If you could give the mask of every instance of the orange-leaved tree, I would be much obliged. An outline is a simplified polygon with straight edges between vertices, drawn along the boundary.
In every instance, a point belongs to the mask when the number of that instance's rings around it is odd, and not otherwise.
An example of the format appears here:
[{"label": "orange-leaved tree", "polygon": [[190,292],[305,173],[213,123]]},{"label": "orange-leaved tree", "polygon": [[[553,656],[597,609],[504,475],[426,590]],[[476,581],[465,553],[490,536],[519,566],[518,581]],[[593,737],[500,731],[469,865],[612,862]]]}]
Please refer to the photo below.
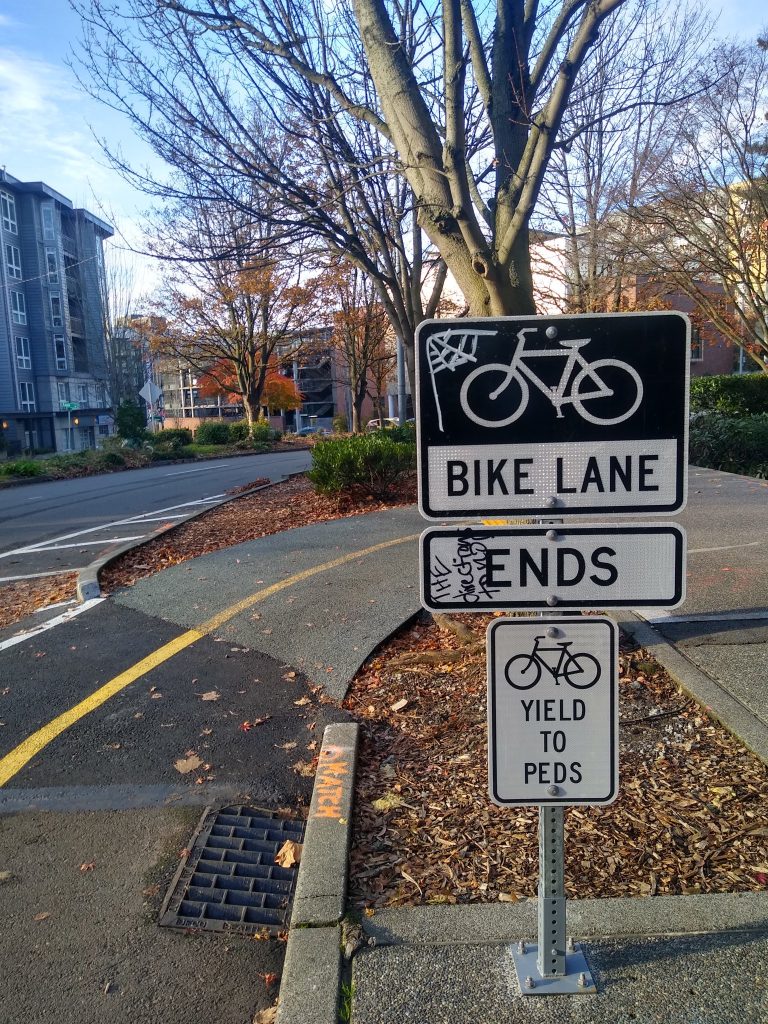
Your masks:
[{"label": "orange-leaved tree", "polygon": [[[291,361],[304,347],[304,333],[317,325],[320,295],[315,281],[308,275],[303,244],[277,236],[267,220],[243,218],[242,212],[230,205],[203,200],[181,203],[165,212],[157,247],[174,261],[166,264],[161,306],[168,327],[151,339],[156,353],[181,358],[206,380],[203,385],[235,396],[242,404],[249,424],[258,419],[262,406],[276,407],[277,399],[264,397],[270,374],[279,376],[277,361]],[[283,382],[274,382],[269,385],[282,391],[286,399],[290,393]]]},{"label": "orange-leaved tree", "polygon": [[[281,372],[274,360],[269,365],[260,398],[261,406],[271,412],[296,410],[301,407],[303,397],[294,380]],[[241,401],[240,385],[231,367],[221,359],[198,377],[198,392],[201,397],[215,397],[219,395]]]}]

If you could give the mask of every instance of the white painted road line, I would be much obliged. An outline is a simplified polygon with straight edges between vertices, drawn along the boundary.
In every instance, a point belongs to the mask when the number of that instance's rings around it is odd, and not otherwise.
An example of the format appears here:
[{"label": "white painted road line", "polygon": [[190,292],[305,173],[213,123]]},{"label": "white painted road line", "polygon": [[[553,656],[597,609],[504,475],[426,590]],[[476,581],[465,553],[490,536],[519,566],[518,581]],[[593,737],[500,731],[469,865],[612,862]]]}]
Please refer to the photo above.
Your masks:
[{"label": "white painted road line", "polygon": [[0,583],[21,581],[45,577],[56,576],[76,572],[78,568],[65,568],[56,570],[14,576],[0,577]]},{"label": "white painted road line", "polygon": [[685,615],[673,615],[664,609],[656,608],[647,608],[642,610],[632,609],[636,614],[650,624],[658,623],[664,625],[701,622],[705,623],[755,621],[768,621],[768,609],[758,609],[749,612],[741,611],[719,612]]},{"label": "white painted road line", "polygon": [[706,553],[731,550],[738,550],[745,548],[756,546],[760,546],[765,542],[761,541],[756,541],[739,544],[716,547],[692,549],[687,550],[689,555],[693,554]]},{"label": "white painted road line", "polygon": [[0,651],[4,650],[23,642],[61,624],[69,621],[78,615],[94,607],[106,599],[102,597],[91,599],[45,622],[40,625],[8,639],[0,642]]},{"label": "white painted road line", "polygon": [[16,549],[16,554],[43,553],[58,550],[104,545],[119,542],[126,542],[141,539],[145,534],[134,536],[84,540],[73,544],[55,544],[43,542],[39,545],[24,548]]}]

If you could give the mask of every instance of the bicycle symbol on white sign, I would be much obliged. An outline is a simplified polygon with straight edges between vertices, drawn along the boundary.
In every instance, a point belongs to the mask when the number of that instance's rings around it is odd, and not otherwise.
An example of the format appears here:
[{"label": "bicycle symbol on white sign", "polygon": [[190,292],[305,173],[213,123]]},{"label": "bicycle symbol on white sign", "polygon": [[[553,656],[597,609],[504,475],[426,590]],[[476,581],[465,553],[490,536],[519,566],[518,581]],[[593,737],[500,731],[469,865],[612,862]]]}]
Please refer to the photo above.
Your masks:
[{"label": "bicycle symbol on white sign", "polygon": [[[529,381],[537,387],[553,406],[559,419],[563,417],[562,407],[570,403],[584,421],[599,425],[614,425],[629,419],[639,407],[643,396],[643,385],[639,373],[627,362],[606,358],[589,362],[579,350],[591,342],[590,338],[564,339],[559,340],[560,349],[526,349],[526,335],[537,333],[538,327],[526,327],[517,333],[518,342],[509,364],[496,362],[478,365],[463,381],[460,393],[461,407],[467,418],[481,426],[500,429],[516,421],[526,409],[530,396]],[[469,362],[478,364],[477,351],[478,339],[483,336],[496,336],[497,331],[472,329],[463,331],[452,328],[428,338],[427,353],[440,430],[444,430],[436,379],[436,374],[445,369],[452,371]],[[528,358],[565,358],[559,383],[553,387],[546,385],[527,363]],[[599,415],[606,405],[600,401],[616,394],[617,386],[627,396],[626,407],[619,414]],[[507,400],[498,418],[491,419],[476,412],[472,404],[494,402],[504,394]],[[546,329],[547,339],[555,340],[558,328],[551,326]],[[615,382],[614,388],[608,385],[606,377]],[[493,387],[500,373],[503,379]]]}]

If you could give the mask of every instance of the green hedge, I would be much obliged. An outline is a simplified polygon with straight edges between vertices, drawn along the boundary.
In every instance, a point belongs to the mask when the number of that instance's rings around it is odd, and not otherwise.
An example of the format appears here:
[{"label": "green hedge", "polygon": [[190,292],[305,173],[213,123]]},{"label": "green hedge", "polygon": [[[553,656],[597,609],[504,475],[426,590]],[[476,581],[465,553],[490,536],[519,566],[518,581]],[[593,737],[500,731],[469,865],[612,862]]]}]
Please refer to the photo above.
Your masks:
[{"label": "green hedge", "polygon": [[44,468],[42,463],[30,460],[19,460],[0,464],[0,474],[5,476],[28,477],[33,477],[43,475]]},{"label": "green hedge", "polygon": [[392,437],[392,431],[383,431],[364,435],[319,440],[312,449],[312,468],[308,475],[317,492],[325,494],[332,494],[360,487],[367,493],[379,499],[390,497],[395,486],[405,474],[414,469],[416,464],[416,445],[411,441],[403,441]]},{"label": "green hedge", "polygon": [[689,461],[694,465],[768,479],[768,413],[764,414],[738,418],[723,415],[717,412],[701,412],[691,417]]},{"label": "green hedge", "polygon": [[228,423],[218,419],[203,422],[196,428],[194,440],[196,444],[203,444],[224,445],[230,443],[230,428]]},{"label": "green hedge", "polygon": [[731,416],[742,417],[768,413],[768,374],[755,373],[743,375],[725,375],[693,378],[691,382],[690,393],[690,404],[691,412],[712,411]]},{"label": "green hedge", "polygon": [[151,435],[151,440],[153,444],[158,444],[169,447],[180,447],[192,443],[193,438],[192,431],[187,428],[168,428],[159,431]]}]

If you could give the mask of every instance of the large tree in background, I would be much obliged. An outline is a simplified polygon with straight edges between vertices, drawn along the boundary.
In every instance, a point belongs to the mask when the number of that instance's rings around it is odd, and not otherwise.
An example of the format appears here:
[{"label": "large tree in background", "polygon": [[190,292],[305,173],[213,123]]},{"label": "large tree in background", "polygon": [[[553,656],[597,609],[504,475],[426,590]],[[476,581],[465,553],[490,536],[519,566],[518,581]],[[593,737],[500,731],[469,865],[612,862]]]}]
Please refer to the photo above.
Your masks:
[{"label": "large tree in background", "polygon": [[334,309],[332,343],[341,355],[340,365],[344,368],[351,391],[352,403],[352,432],[359,432],[362,428],[362,409],[366,396],[371,397],[378,408],[377,415],[381,416],[381,405],[386,379],[393,368],[395,357],[391,325],[385,309],[378,299],[370,280],[356,268],[339,261],[325,272],[323,279],[329,306]]},{"label": "large tree in background", "polygon": [[766,372],[768,360],[768,43],[765,39],[757,45],[723,46],[713,54],[713,63],[721,78],[718,87],[703,94],[681,128],[675,151],[656,177],[656,189],[646,205],[634,212],[630,225],[639,261],[681,289],[695,301],[700,311],[733,343],[742,347],[757,367]]},{"label": "large tree in background", "polygon": [[164,289],[155,312],[163,315],[167,327],[152,337],[155,354],[180,358],[226,392],[236,388],[250,424],[258,418],[264,401],[264,387],[277,358],[290,361],[306,343],[303,334],[318,325],[318,287],[305,271],[303,246],[273,237],[268,219],[245,222],[237,210],[207,201],[183,205],[163,212],[160,247],[174,262],[167,266]]},{"label": "large tree in background", "polygon": [[[125,114],[135,129],[176,174],[164,175],[128,165],[118,151],[109,154],[117,168],[141,189],[170,203],[188,201],[187,185],[193,179],[195,200],[226,203],[247,219],[254,217],[251,198],[260,192],[269,195],[271,203],[258,209],[258,217],[268,217],[274,235],[314,237],[328,251],[351,262],[370,278],[397,337],[403,342],[411,374],[414,333],[419,322],[435,312],[445,277],[446,268],[417,225],[418,210],[407,182],[399,173],[393,146],[373,126],[340,107],[319,76],[303,77],[264,68],[233,36],[204,31],[196,20],[145,0],[128,0],[118,9],[99,0],[75,3],[83,18],[84,34],[79,72],[82,83],[97,98]],[[365,64],[360,42],[346,44],[345,54],[354,68]],[[354,75],[363,95],[374,101],[370,80]],[[352,18],[347,7],[338,16]]]},{"label": "large tree in background", "polygon": [[[631,213],[657,192],[659,174],[674,155],[679,134],[687,113],[707,81],[697,83],[710,26],[702,11],[684,6],[671,10],[659,0],[640,0],[622,9],[604,28],[594,50],[594,67],[574,91],[562,124],[562,145],[555,150],[546,176],[534,224],[544,230],[544,240],[533,248],[538,280],[547,280],[550,287],[541,293],[541,299],[565,312],[602,312],[620,309],[626,301],[626,281],[638,271]],[[612,107],[617,111],[608,122],[603,114]]]}]

